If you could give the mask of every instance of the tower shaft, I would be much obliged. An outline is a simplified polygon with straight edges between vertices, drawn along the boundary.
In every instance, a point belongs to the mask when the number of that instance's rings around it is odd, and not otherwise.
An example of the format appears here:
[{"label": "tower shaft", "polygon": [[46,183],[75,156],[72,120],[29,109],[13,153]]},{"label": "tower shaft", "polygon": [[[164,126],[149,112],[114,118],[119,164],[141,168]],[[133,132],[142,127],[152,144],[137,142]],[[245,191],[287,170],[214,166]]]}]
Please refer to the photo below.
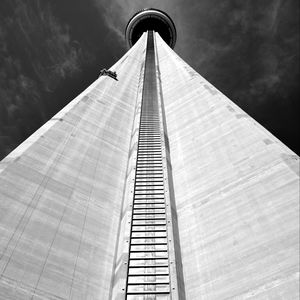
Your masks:
[{"label": "tower shaft", "polygon": [[[151,8],[134,16],[129,23],[126,36],[132,48],[109,70],[104,70],[95,82],[3,160],[0,166],[0,299],[10,300],[39,299],[187,299],[259,299],[274,298],[295,299],[299,298],[299,157],[255,121],[182,60],[169,46],[173,47],[176,36],[175,26],[168,16]],[[163,27],[165,42],[157,32],[139,35],[145,28],[153,31],[153,26]]]}]

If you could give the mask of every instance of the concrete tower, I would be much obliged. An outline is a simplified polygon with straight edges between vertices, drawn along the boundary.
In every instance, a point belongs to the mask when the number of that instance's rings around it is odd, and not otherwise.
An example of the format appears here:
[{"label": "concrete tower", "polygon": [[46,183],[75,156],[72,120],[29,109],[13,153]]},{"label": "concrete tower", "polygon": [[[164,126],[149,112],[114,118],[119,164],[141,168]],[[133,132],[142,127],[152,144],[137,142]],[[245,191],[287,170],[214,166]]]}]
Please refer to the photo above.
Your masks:
[{"label": "concrete tower", "polygon": [[157,9],[146,9],[133,16],[126,27],[126,40],[131,49],[109,70],[102,70],[98,79],[2,161],[0,167],[0,299],[129,299],[181,299],[297,299],[299,295],[298,275],[299,211],[299,158],[290,150],[184,62],[172,49],[176,41],[176,29],[169,16]]}]

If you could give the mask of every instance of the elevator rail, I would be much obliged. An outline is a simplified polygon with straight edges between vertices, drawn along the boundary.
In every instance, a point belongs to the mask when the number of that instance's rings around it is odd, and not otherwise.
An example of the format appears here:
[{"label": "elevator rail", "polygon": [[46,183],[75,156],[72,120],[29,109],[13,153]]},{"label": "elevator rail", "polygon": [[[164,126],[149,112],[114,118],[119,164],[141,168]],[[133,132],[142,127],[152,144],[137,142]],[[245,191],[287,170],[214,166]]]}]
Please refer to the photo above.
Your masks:
[{"label": "elevator rail", "polygon": [[159,115],[159,106],[157,98],[157,92],[155,70],[155,56],[154,49],[153,32],[149,32],[148,35],[144,81],[143,94],[139,132],[134,192],[131,227],[129,245],[129,253],[126,292],[126,299],[130,300],[171,299],[170,294],[170,279],[167,223],[165,193],[165,186],[164,173],[162,159],[163,140],[161,136],[161,123]]}]

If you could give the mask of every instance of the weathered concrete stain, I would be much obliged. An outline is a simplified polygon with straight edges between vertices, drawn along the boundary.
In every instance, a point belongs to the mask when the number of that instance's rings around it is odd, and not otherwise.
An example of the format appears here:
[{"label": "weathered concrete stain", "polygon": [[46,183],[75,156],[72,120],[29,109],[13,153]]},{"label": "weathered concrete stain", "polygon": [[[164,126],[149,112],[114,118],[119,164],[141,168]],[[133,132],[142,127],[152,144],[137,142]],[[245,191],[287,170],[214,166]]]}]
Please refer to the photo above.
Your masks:
[{"label": "weathered concrete stain", "polygon": [[299,166],[300,162],[299,161],[299,157],[296,155],[283,153],[281,156],[285,164],[294,172],[299,176]]},{"label": "weathered concrete stain", "polygon": [[210,94],[214,96],[214,95],[218,94],[218,91],[215,89],[206,84],[203,84],[203,87],[210,92]]}]

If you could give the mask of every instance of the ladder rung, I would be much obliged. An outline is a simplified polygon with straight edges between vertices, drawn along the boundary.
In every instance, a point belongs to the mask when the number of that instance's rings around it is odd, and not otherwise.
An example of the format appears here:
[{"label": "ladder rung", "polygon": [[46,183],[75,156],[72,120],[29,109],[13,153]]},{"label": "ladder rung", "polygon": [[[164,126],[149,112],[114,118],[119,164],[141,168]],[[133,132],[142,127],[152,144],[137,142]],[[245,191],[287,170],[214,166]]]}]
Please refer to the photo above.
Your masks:
[{"label": "ladder rung", "polygon": [[146,206],[144,207],[134,207],[134,210],[146,210],[148,211],[152,209],[156,210],[159,209],[165,209],[165,206],[161,207]]},{"label": "ladder rung", "polygon": [[157,282],[141,282],[143,281],[139,282],[128,283],[128,285],[154,285],[161,284],[166,285],[170,283],[169,281],[161,282],[163,281]]},{"label": "ladder rung", "polygon": [[136,188],[139,187],[164,187],[164,182],[162,181],[158,181],[154,182],[135,182],[135,186]]},{"label": "ladder rung", "polygon": [[167,243],[131,243],[131,245],[136,246],[157,246],[155,245],[163,246],[167,246]]},{"label": "ladder rung", "polygon": [[151,208],[156,209],[165,209],[166,207],[167,206],[163,203],[152,203],[154,204],[149,203],[143,204],[139,203],[135,204],[137,203],[134,204],[134,209],[153,209]]},{"label": "ladder rung", "polygon": [[153,197],[153,194],[152,197],[137,197],[140,195],[136,195],[136,197],[134,199],[134,205],[143,204],[165,204],[164,199],[160,194],[159,197]]},{"label": "ladder rung", "polygon": [[169,276],[169,273],[144,273],[140,274],[136,273],[137,274],[128,274],[128,276]]},{"label": "ladder rung", "polygon": [[163,161],[160,159],[154,159],[152,158],[148,159],[150,158],[144,159],[142,159],[138,157],[137,159],[138,163],[143,162],[151,162],[152,163],[157,162],[161,163]]},{"label": "ladder rung", "polygon": [[146,194],[146,196],[141,195],[137,194],[134,199],[134,201],[138,201],[135,203],[139,203],[143,201],[147,202],[147,203],[151,201],[156,202],[164,201],[164,195],[156,195],[158,194],[152,195]]},{"label": "ladder rung", "polygon": [[133,212],[133,215],[158,215],[165,214],[165,212],[151,212],[145,211],[147,212]]},{"label": "ladder rung", "polygon": [[160,161],[138,161],[137,164],[138,166],[143,165],[149,166],[149,165],[151,166],[156,165],[154,166],[158,165],[156,166],[162,166],[162,162]]},{"label": "ladder rung", "polygon": [[[165,202],[138,202],[136,203],[135,201],[134,205],[165,205]],[[151,201],[151,198],[150,199]]]},{"label": "ladder rung", "polygon": [[166,233],[166,230],[159,229],[161,230],[132,230],[132,233],[147,233],[151,232],[152,234],[152,232],[159,233],[157,232]]},{"label": "ladder rung", "polygon": [[150,221],[154,220],[152,221],[157,220],[166,220],[166,218],[164,215],[163,217],[151,218],[144,218],[132,219],[135,220],[142,220],[140,221],[145,220],[152,220]]},{"label": "ladder rung", "polygon": [[[161,221],[159,219],[157,223],[143,223],[139,224],[141,223],[135,223],[140,220],[133,220],[133,225],[142,226],[150,226],[148,225],[155,226],[164,226],[166,225],[166,221],[165,220]],[[146,220],[142,220],[143,222]]]}]

